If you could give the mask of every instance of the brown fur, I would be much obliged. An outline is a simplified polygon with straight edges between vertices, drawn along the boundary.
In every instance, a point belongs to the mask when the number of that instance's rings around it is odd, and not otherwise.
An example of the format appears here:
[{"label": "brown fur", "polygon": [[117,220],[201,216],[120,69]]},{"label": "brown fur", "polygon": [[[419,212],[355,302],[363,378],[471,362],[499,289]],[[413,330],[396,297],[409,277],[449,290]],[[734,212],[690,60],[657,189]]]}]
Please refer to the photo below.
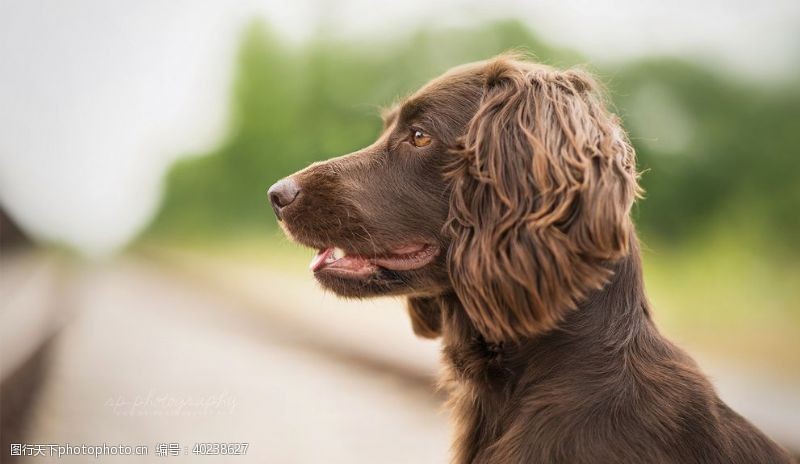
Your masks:
[{"label": "brown fur", "polygon": [[[662,337],[654,325],[643,289],[638,242],[628,213],[639,191],[633,151],[617,118],[606,110],[596,82],[587,74],[573,70],[561,71],[513,57],[504,56],[450,70],[386,113],[384,133],[373,145],[349,155],[313,165],[293,176],[302,193],[280,213],[285,230],[300,243],[316,248],[339,246],[354,254],[378,257],[400,244],[423,242],[442,250],[434,262],[420,269],[404,271],[381,269],[366,278],[352,279],[321,272],[315,275],[322,284],[343,296],[406,295],[413,329],[420,337],[441,337],[446,373],[441,383],[449,393],[455,424],[453,463],[764,463],[791,462],[785,452],[717,398],[713,388],[686,354]],[[419,128],[432,137],[431,145],[419,148],[409,143],[409,134]]]}]

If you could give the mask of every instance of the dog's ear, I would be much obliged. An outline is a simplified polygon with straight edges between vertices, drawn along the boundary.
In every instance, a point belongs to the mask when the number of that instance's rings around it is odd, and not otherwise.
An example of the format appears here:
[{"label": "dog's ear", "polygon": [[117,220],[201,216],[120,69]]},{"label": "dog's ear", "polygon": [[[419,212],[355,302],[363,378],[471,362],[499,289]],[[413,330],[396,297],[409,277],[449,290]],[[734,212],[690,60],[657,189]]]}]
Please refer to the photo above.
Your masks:
[{"label": "dog's ear", "polygon": [[436,297],[409,297],[407,305],[408,310],[411,320],[413,330],[416,335],[425,338],[436,338],[441,335],[442,315],[441,305]]},{"label": "dog's ear", "polygon": [[626,254],[634,231],[628,213],[639,191],[633,151],[616,117],[607,111],[591,77],[576,71],[558,71],[545,67],[501,58],[486,65],[484,94],[479,107],[454,153],[455,158],[445,174],[453,187],[447,229],[453,238],[448,258],[453,286],[468,315],[485,338],[493,341],[516,340],[552,330],[567,311],[575,308],[592,290],[602,287],[611,276],[610,263]]}]

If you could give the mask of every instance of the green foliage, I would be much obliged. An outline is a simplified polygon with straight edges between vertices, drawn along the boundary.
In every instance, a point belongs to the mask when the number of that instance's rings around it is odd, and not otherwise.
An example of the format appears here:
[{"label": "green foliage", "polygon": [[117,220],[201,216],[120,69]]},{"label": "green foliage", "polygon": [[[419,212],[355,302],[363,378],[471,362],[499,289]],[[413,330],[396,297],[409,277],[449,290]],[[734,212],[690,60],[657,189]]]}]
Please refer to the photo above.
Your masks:
[{"label": "green foliage", "polygon": [[[765,88],[730,81],[694,65],[673,60],[642,60],[617,70],[615,100],[631,130],[631,136],[637,149],[640,170],[644,170],[643,184],[647,191],[647,199],[638,211],[639,222],[647,234],[663,239],[682,239],[709,227],[747,228],[749,233],[765,237],[760,241],[789,247],[800,225],[800,160],[797,145],[800,116],[800,86],[797,81]],[[685,140],[679,150],[665,150],[666,140],[648,142],[641,132],[647,132],[650,125],[659,123],[657,117],[636,121],[635,105],[660,102],[636,101],[648,89],[661,88],[670,106],[678,107],[689,133],[679,135]],[[679,136],[674,131],[664,130],[659,136],[664,139]],[[664,108],[656,104],[654,110],[660,112]]]},{"label": "green foliage", "polygon": [[[476,28],[440,30],[423,29],[403,41],[348,42],[323,36],[303,46],[285,45],[261,23],[253,24],[245,33],[238,58],[232,98],[232,120],[227,140],[213,152],[178,162],[168,175],[163,206],[146,233],[151,236],[206,235],[213,238],[236,232],[273,227],[275,223],[264,190],[276,180],[317,160],[353,151],[372,142],[380,129],[379,104],[387,105],[453,65],[485,58],[512,49],[527,51],[543,62],[561,67],[585,62],[576,52],[555,48],[540,40],[518,21],[503,21]],[[680,241],[703,229],[745,227],[763,242],[792,249],[791,234],[800,227],[800,158],[795,147],[800,116],[800,88],[797,81],[769,88],[732,81],[701,67],[673,59],[648,59],[600,70],[637,149],[647,198],[635,213],[645,235],[663,241]]]}]

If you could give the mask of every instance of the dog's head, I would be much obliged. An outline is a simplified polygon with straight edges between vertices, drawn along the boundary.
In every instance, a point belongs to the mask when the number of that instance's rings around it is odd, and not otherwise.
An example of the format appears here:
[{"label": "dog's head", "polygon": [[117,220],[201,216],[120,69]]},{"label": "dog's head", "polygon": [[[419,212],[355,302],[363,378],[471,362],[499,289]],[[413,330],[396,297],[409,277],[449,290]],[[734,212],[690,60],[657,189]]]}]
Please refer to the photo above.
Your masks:
[{"label": "dog's head", "polygon": [[490,341],[513,340],[541,333],[554,327],[564,312],[576,307],[589,291],[602,287],[611,275],[610,264],[626,254],[633,232],[629,211],[638,191],[633,151],[616,117],[607,111],[592,78],[575,70],[561,71],[509,56],[455,68],[428,84],[384,114],[384,130],[375,143],[354,153],[315,164],[271,186],[269,197],[285,231],[299,243],[319,250],[310,267],[321,284],[343,296],[407,295],[416,332],[429,337],[439,333],[436,299],[448,294],[458,298],[477,329]]}]

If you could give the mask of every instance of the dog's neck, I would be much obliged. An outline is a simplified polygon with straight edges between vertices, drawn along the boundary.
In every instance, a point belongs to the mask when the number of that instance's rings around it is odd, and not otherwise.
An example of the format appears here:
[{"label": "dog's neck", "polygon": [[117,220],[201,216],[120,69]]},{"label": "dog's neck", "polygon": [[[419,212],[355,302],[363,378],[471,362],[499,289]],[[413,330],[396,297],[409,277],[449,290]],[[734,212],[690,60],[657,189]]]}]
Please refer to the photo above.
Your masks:
[{"label": "dog's neck", "polygon": [[[622,372],[629,355],[645,344],[659,343],[660,338],[650,319],[643,286],[638,246],[634,244],[629,255],[614,264],[614,274],[603,288],[594,292],[577,308],[568,312],[556,328],[547,333],[514,343],[492,343],[485,340],[468,317],[456,295],[441,299],[443,355],[447,367],[442,385],[450,392],[450,403],[458,425],[454,447],[457,462],[472,462],[479,450],[498,439],[502,431],[503,418],[513,413],[509,408],[518,408],[529,391],[554,391],[553,386],[571,382],[576,385],[600,383],[599,375],[608,383],[607,372]],[[568,410],[574,405],[564,404]]]},{"label": "dog's neck", "polygon": [[457,380],[477,380],[488,385],[506,385],[522,369],[530,370],[532,358],[544,366],[557,363],[566,356],[577,354],[591,357],[597,350],[620,350],[644,333],[655,330],[650,320],[648,306],[643,287],[641,261],[638,245],[634,240],[628,255],[614,264],[614,274],[604,287],[591,293],[581,305],[567,313],[557,327],[550,332],[513,343],[491,342],[484,338],[469,319],[458,298],[454,294],[442,299],[442,333],[445,357]]}]

